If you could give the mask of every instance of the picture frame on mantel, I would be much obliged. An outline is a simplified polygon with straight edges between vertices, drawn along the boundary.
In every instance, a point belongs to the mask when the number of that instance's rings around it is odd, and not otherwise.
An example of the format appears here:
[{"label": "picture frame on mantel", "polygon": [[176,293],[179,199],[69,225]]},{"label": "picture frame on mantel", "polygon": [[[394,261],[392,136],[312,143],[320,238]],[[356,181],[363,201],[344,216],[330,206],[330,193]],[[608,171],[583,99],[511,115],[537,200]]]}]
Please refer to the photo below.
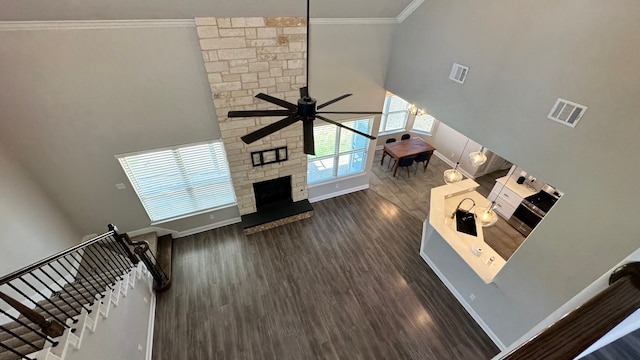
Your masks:
[{"label": "picture frame on mantel", "polygon": [[251,156],[252,162],[253,167],[262,166],[273,163],[276,163],[288,160],[288,150],[286,146],[280,147],[266,150],[251,152]]}]

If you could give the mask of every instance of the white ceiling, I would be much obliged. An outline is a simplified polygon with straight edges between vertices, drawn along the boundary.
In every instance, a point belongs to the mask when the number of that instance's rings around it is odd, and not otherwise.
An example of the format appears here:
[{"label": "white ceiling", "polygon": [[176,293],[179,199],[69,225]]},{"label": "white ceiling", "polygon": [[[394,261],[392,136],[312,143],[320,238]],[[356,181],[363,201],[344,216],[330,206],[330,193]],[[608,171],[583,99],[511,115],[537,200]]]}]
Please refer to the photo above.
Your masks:
[{"label": "white ceiling", "polygon": [[[70,20],[166,19],[179,19],[210,16],[227,17],[271,16],[306,16],[306,1],[302,0],[3,0],[0,21]],[[411,0],[313,0],[311,4],[311,18],[395,18],[410,4]]]}]

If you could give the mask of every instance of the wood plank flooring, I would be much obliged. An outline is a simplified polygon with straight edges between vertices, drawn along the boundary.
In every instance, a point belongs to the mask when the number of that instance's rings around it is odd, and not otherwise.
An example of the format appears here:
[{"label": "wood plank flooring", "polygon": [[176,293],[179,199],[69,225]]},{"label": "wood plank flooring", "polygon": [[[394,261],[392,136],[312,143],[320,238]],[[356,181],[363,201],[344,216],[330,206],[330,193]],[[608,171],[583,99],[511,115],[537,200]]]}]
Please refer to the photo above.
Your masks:
[{"label": "wood plank flooring", "polygon": [[421,222],[374,192],[365,190],[313,204],[316,213],[312,218],[247,236],[237,224],[178,239],[174,242],[173,285],[168,291],[158,294],[153,353],[153,359],[279,359],[489,359],[499,351],[419,256]]},{"label": "wood plank flooring", "polygon": [[611,360],[634,359],[640,359],[640,328],[597,350],[594,352],[583,357],[582,360]]}]

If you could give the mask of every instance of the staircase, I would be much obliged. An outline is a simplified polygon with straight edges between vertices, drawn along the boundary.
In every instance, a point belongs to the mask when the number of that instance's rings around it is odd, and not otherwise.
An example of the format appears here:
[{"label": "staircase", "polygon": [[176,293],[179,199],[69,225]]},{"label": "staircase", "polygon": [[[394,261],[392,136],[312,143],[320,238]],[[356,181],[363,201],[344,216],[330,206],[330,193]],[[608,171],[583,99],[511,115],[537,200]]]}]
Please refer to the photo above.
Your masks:
[{"label": "staircase", "polygon": [[66,359],[71,350],[81,348],[85,336],[96,331],[101,318],[106,319],[111,312],[137,283],[144,286],[154,285],[155,289],[168,288],[169,281],[150,251],[148,243],[131,241],[126,234],[119,235],[113,226],[110,231],[84,243],[43,260],[37,263],[0,278],[0,321],[0,354],[0,360],[31,359]]}]

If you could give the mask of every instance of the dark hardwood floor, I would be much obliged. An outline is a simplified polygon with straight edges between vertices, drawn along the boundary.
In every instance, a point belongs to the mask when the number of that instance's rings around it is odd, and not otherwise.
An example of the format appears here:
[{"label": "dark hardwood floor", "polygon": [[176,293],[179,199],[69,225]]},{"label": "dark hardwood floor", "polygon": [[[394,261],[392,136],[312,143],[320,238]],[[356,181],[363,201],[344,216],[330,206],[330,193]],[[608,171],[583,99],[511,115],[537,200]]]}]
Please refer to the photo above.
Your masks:
[{"label": "dark hardwood floor", "polygon": [[312,218],[251,235],[245,236],[238,224],[178,239],[174,241],[173,284],[168,291],[158,294],[153,352],[153,359],[279,359],[489,359],[499,351],[419,256],[421,222],[371,190],[365,190],[313,204],[316,213]]},{"label": "dark hardwood floor", "polygon": [[599,349],[594,352],[583,357],[582,360],[617,360],[636,359],[640,359],[640,328]]}]

